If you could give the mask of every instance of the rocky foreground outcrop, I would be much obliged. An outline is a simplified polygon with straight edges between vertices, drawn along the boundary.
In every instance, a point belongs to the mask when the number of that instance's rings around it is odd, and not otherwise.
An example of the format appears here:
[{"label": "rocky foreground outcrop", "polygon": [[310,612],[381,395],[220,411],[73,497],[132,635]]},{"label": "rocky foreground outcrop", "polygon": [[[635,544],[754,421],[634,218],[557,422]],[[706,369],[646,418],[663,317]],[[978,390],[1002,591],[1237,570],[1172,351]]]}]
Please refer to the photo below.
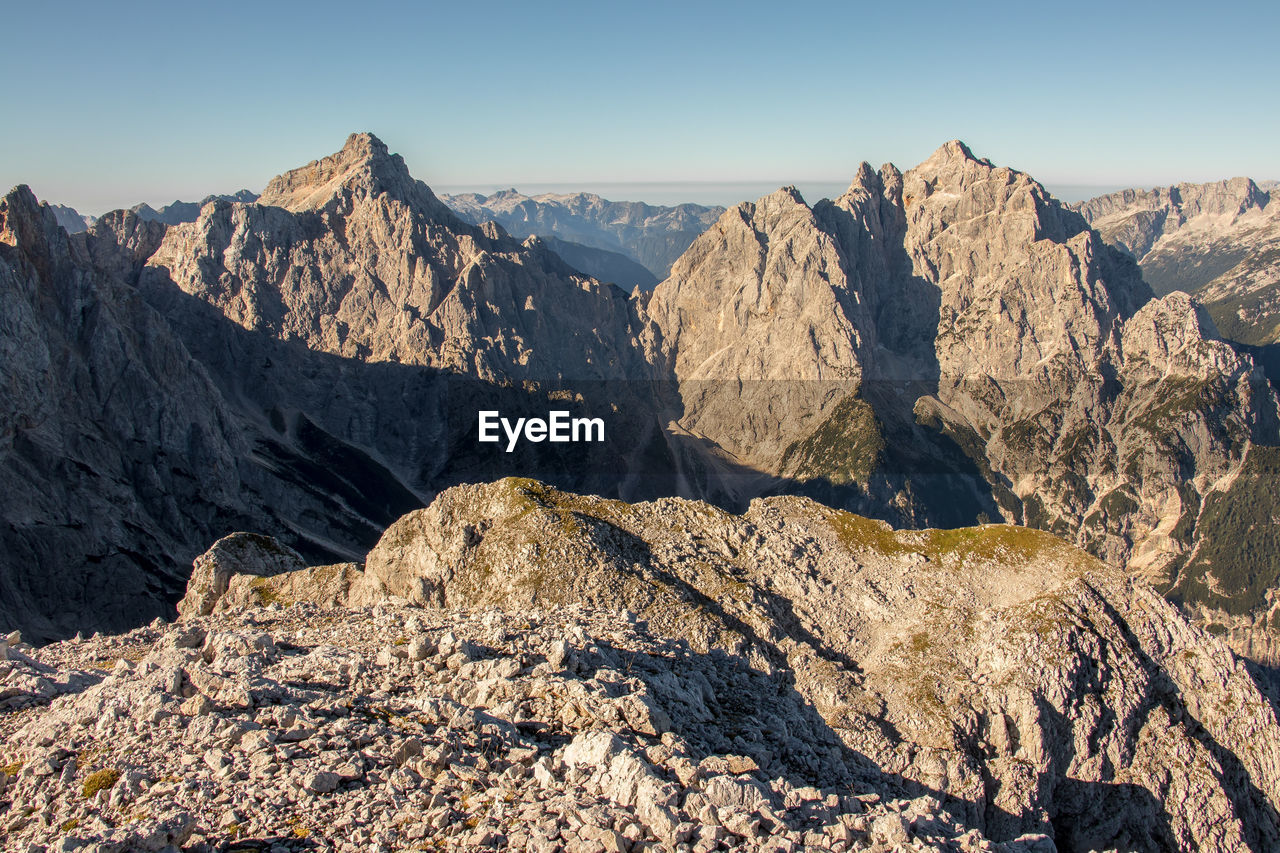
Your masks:
[{"label": "rocky foreground outcrop", "polygon": [[799,498],[757,499],[742,516],[675,498],[634,505],[560,492],[532,480],[453,488],[390,528],[365,562],[264,573],[284,552],[265,538],[221,541],[203,560],[206,575],[229,577],[222,594],[194,584],[183,622],[16,652],[4,666],[23,689],[7,691],[3,827],[16,842],[64,849],[256,849],[899,850],[1268,850],[1280,842],[1280,725],[1275,704],[1222,642],[1191,625],[1155,592],[1044,533],[1001,525],[949,531],[901,531]]}]

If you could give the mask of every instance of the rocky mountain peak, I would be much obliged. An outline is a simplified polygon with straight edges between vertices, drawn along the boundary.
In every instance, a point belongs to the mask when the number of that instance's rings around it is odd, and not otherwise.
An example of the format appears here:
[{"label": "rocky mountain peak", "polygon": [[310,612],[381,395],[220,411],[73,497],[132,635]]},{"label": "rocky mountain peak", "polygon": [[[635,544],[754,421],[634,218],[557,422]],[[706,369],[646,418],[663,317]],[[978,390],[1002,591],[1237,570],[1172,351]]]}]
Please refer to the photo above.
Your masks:
[{"label": "rocky mountain peak", "polygon": [[744,203],[739,206],[743,220],[754,220],[758,230],[771,231],[775,229],[781,220],[789,220],[798,217],[802,220],[808,221],[812,219],[811,210],[797,189],[791,185],[779,189],[753,203]]},{"label": "rocky mountain peak", "polygon": [[[59,226],[54,213],[47,205],[42,205],[27,185],[20,185],[13,188],[0,202],[0,243],[16,248],[18,258],[32,265],[45,274],[50,272],[49,263],[56,263],[58,254],[64,254],[68,239],[67,235]],[[60,247],[65,250],[61,253],[55,250]]]},{"label": "rocky mountain peak", "polygon": [[878,177],[876,172],[869,162],[863,161],[859,166],[849,186],[845,195],[871,191],[877,185]]},{"label": "rocky mountain peak", "polygon": [[974,185],[994,179],[1000,184],[1021,188],[1034,186],[1047,196],[1042,187],[1026,174],[1005,166],[996,166],[988,159],[976,157],[965,144],[957,140],[952,140],[939,147],[931,156],[904,174],[916,178],[918,183],[925,185],[923,195],[928,195],[938,191],[953,193],[967,193]]},{"label": "rocky mountain peak", "polygon": [[0,241],[16,247],[23,245],[26,230],[43,219],[38,201],[27,185],[17,185],[0,202]]},{"label": "rocky mountain peak", "polygon": [[[471,225],[461,220],[422,183],[411,176],[404,162],[372,134],[353,134],[340,151],[274,178],[254,205],[220,201],[206,206],[197,221],[173,227],[149,262],[156,288],[174,286],[211,304],[236,324],[345,358],[443,368],[487,379],[516,373],[546,378],[645,374],[643,356],[632,349],[631,309],[622,293],[590,283],[545,246],[521,246],[500,224]],[[543,305],[559,305],[572,320],[550,320],[538,310]]]},{"label": "rocky mountain peak", "polygon": [[925,169],[931,166],[940,167],[946,165],[961,165],[969,162],[991,167],[990,161],[983,158],[976,157],[968,146],[960,140],[954,139],[944,143],[928,158],[920,164],[918,168]]},{"label": "rocky mountain peak", "polygon": [[1128,189],[1104,195],[1072,206],[1108,243],[1131,257],[1140,264],[1144,278],[1157,295],[1179,290],[1195,295],[1209,310],[1225,338],[1249,345],[1269,345],[1280,337],[1275,286],[1280,273],[1274,261],[1280,241],[1280,205],[1272,204],[1273,192],[1244,176],[1200,184],[1184,183],[1152,189]]},{"label": "rocky mountain peak", "polygon": [[260,204],[281,207],[296,213],[324,209],[337,195],[348,192],[361,196],[375,197],[385,194],[419,208],[423,212],[452,217],[426,186],[412,177],[402,157],[391,153],[385,144],[371,133],[355,133],[350,135],[340,151],[287,172],[271,180],[258,199]]}]

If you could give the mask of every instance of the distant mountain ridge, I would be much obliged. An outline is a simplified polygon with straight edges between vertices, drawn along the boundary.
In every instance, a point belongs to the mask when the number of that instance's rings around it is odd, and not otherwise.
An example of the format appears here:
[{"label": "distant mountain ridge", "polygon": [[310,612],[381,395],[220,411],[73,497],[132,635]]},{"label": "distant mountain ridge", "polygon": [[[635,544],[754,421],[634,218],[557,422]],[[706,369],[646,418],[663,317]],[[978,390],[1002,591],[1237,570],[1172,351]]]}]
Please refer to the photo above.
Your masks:
[{"label": "distant mountain ridge", "polygon": [[1179,289],[1191,293],[1204,303],[1224,336],[1244,344],[1262,346],[1280,342],[1280,204],[1274,201],[1275,182],[1256,183],[1245,177],[1203,184],[1183,184],[1151,190],[1125,190],[1073,205],[1108,241],[1133,256],[1143,269],[1143,275],[1159,295]]},{"label": "distant mountain ridge", "polygon": [[[250,203],[257,200],[258,194],[246,189],[230,194],[217,194],[208,196],[198,202],[185,202],[177,200],[156,210],[145,202],[132,206],[129,211],[144,221],[154,221],[169,225],[173,225],[194,221],[204,206],[213,201],[228,201],[244,203]],[[75,208],[59,204],[48,204],[58,224],[67,230],[70,235],[88,230],[96,222],[96,217],[79,213]]]},{"label": "distant mountain ridge", "polygon": [[146,203],[141,203],[129,209],[144,221],[157,221],[169,225],[175,225],[195,221],[203,207],[213,201],[226,201],[244,203],[252,203],[258,199],[258,194],[246,189],[234,193],[209,195],[199,202],[185,202],[177,200],[156,210]]},{"label": "distant mountain ridge", "polygon": [[[493,208],[485,207],[486,197],[473,194],[453,197],[442,196],[465,220],[477,225],[497,220],[518,237],[540,236],[573,267],[600,281],[615,283],[626,289],[651,290],[665,274],[671,262],[688,244],[722,208],[706,208],[690,204],[665,208],[630,202],[608,202],[590,194],[540,196],[534,200],[510,191],[489,196]],[[260,195],[246,189],[235,193],[210,195],[198,202],[175,201],[156,210],[145,202],[128,209],[142,220],[174,225],[196,221],[203,207],[214,201],[253,203]],[[83,232],[94,223],[94,217],[82,215],[64,204],[50,206],[67,233]],[[517,200],[530,200],[540,209],[534,217],[535,227],[525,227],[517,209],[523,210]],[[659,273],[648,267],[641,258],[654,254]],[[675,235],[665,233],[673,224],[678,229]],[[593,234],[592,222],[599,222],[598,234]],[[566,234],[582,239],[562,238]]]},{"label": "distant mountain ridge", "polygon": [[66,229],[68,233],[74,234],[85,230],[92,225],[93,217],[81,215],[78,211],[66,205],[46,204],[55,217],[58,224]]},{"label": "distant mountain ridge", "polygon": [[687,203],[669,207],[636,202],[613,202],[592,193],[524,195],[513,188],[486,196],[474,193],[442,196],[442,200],[470,222],[496,221],[512,234],[521,238],[536,234],[622,254],[643,265],[658,281],[666,277],[672,264],[704,230],[723,213],[724,208]]}]

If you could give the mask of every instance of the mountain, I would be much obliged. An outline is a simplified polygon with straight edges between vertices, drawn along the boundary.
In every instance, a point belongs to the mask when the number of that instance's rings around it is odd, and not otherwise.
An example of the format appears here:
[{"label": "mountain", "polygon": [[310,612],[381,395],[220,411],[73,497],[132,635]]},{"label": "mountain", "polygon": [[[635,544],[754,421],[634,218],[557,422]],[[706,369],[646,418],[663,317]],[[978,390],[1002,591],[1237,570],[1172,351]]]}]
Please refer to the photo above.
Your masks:
[{"label": "mountain", "polygon": [[485,196],[473,193],[441,198],[463,218],[478,224],[487,221],[496,221],[509,232],[520,237],[535,235],[549,237],[625,255],[649,270],[656,280],[666,278],[672,264],[705,229],[723,212],[723,208],[689,204],[667,207],[635,202],[613,202],[591,193],[525,195],[511,189]]},{"label": "mountain", "polygon": [[74,209],[68,206],[45,203],[53,214],[57,223],[71,234],[82,232],[92,225],[94,217],[84,216]]},{"label": "mountain", "polygon": [[[356,133],[339,152],[274,178],[256,202],[210,201],[194,221],[168,227],[119,210],[71,239],[19,189],[4,200],[0,271],[7,318],[0,340],[19,365],[3,388],[5,499],[0,614],[41,639],[70,635],[82,628],[120,629],[175,605],[189,561],[215,537],[244,527],[277,537],[312,561],[358,560],[395,518],[456,484],[524,474],[564,488],[634,501],[682,494],[739,512],[761,494],[796,493],[901,526],[954,528],[1000,520],[1045,529],[1148,581],[1256,661],[1280,660],[1275,591],[1280,585],[1268,518],[1280,515],[1270,483],[1280,436],[1277,399],[1252,356],[1220,340],[1209,316],[1181,292],[1155,298],[1135,263],[1027,175],[980,159],[954,141],[912,170],[863,165],[842,197],[810,205],[792,188],[725,211],[692,243],[653,292],[627,293],[582,274],[535,236],[519,242],[496,223],[465,223],[374,136]],[[608,437],[599,443],[479,442],[478,412],[544,419],[552,409],[601,420]],[[57,565],[57,584],[40,582]]]},{"label": "mountain", "polygon": [[204,206],[215,201],[223,201],[243,203],[250,203],[257,200],[258,194],[245,189],[232,194],[220,194],[207,196],[201,202],[185,202],[177,200],[156,210],[144,202],[134,206],[129,210],[145,221],[155,221],[170,225],[175,225],[194,221],[199,215]]},{"label": "mountain", "polygon": [[[341,152],[273,179],[255,204],[215,203],[194,222],[173,227],[149,262],[144,279],[166,278],[244,328],[305,345],[308,350],[365,361],[449,368],[484,379],[645,378],[648,369],[631,342],[638,333],[625,293],[578,275],[535,240],[522,245],[498,229],[465,225],[379,141],[365,133],[353,136]],[[558,315],[553,329],[549,315],[552,306]]]},{"label": "mountain", "polygon": [[1236,504],[1241,473],[1264,465],[1276,437],[1277,401],[1253,360],[1218,339],[1211,320],[1181,293],[1154,299],[1135,264],[1027,175],[988,163],[953,141],[908,173],[863,165],[844,196],[809,207],[793,189],[729,210],[683,255],[646,303],[682,396],[676,424],[694,439],[682,467],[705,494],[759,494],[759,479],[725,477],[718,468],[726,450],[736,464],[831,503],[904,524],[951,526],[997,518],[1051,530],[1117,565],[1125,565],[1183,601],[1224,602],[1250,615],[1262,646],[1275,650],[1267,625],[1280,575],[1275,561],[1255,552],[1209,570],[1201,544],[1212,535],[1229,551],[1245,532],[1231,512],[1216,526],[1210,505]]},{"label": "mountain", "polygon": [[1142,267],[1144,277],[1160,295],[1177,289],[1194,294],[1206,307],[1224,336],[1241,343],[1260,346],[1280,342],[1280,205],[1272,204],[1272,192],[1244,177],[1205,184],[1183,184],[1151,190],[1125,190],[1073,205],[1107,241],[1131,255]]},{"label": "mountain", "polygon": [[[245,526],[279,536],[312,558],[352,559],[366,552],[386,525],[449,483],[523,470],[607,494],[662,493],[670,488],[643,480],[641,463],[659,431],[652,418],[615,416],[642,410],[624,384],[606,394],[608,380],[648,376],[636,313],[624,293],[578,274],[535,239],[520,243],[495,228],[463,224],[371,136],[357,134],[340,153],[273,180],[260,203],[212,202],[194,223],[166,227],[123,210],[108,214],[71,240],[24,187],[0,200],[0,274],[6,321],[0,329],[7,366],[3,390],[0,617],[40,640],[82,630],[118,630],[169,611],[182,593],[186,566],[211,537]],[[512,414],[561,408],[585,415],[598,406],[615,418],[613,446],[527,445],[511,455],[475,443],[476,411],[489,405]]]},{"label": "mountain", "polygon": [[[450,849],[733,849],[1087,851],[1268,850],[1280,843],[1280,708],[1221,641],[1194,627],[1150,589],[1045,533],[1002,525],[904,532],[794,496],[757,500],[740,516],[685,499],[630,504],[562,492],[532,480],[509,480],[451,488],[389,528],[363,564],[307,567],[277,541],[241,533],[222,539],[197,560],[180,623],[12,652],[4,702],[21,710],[1,718],[11,839],[67,849],[92,843],[105,850],[284,845],[289,838],[336,849],[443,847]],[[22,810],[43,801],[47,815]]]},{"label": "mountain", "polygon": [[659,282],[656,276],[638,262],[623,254],[567,241],[554,237],[544,237],[545,244],[574,268],[602,282],[615,284],[625,289],[651,290]]},{"label": "mountain", "polygon": [[3,349],[5,356],[0,456],[3,570],[0,574],[0,617],[34,637],[67,636],[83,628],[122,628],[167,612],[166,598],[185,581],[181,562],[195,542],[228,524],[263,523],[270,513],[260,502],[243,499],[246,482],[233,460],[248,453],[245,442],[210,381],[168,325],[129,285],[91,260],[107,241],[111,260],[125,255],[114,234],[99,237],[115,224],[122,245],[134,245],[145,258],[160,240],[162,227],[151,227],[129,214],[103,217],[81,241],[70,239],[47,206],[40,206],[24,186],[0,199],[0,274],[4,304]]}]

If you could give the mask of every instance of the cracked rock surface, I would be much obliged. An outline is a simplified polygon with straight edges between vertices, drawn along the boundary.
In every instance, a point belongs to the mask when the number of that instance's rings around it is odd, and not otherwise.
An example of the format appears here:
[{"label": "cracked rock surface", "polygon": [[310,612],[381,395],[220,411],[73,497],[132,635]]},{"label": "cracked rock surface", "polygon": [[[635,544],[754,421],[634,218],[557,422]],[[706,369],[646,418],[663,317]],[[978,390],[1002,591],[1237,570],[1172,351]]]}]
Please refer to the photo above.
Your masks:
[{"label": "cracked rock surface", "polygon": [[262,538],[204,555],[205,569],[232,575],[210,610],[122,635],[15,649],[4,666],[17,685],[0,722],[6,738],[3,831],[33,849],[184,849],[885,850],[1266,850],[1280,842],[1280,733],[1275,704],[1223,642],[1190,624],[1154,591],[1044,533],[998,525],[952,531],[901,531],[799,498],[758,499],[742,516],[680,499],[632,504],[573,495],[525,479],[454,488],[390,528],[365,562],[256,574],[277,546]]}]

